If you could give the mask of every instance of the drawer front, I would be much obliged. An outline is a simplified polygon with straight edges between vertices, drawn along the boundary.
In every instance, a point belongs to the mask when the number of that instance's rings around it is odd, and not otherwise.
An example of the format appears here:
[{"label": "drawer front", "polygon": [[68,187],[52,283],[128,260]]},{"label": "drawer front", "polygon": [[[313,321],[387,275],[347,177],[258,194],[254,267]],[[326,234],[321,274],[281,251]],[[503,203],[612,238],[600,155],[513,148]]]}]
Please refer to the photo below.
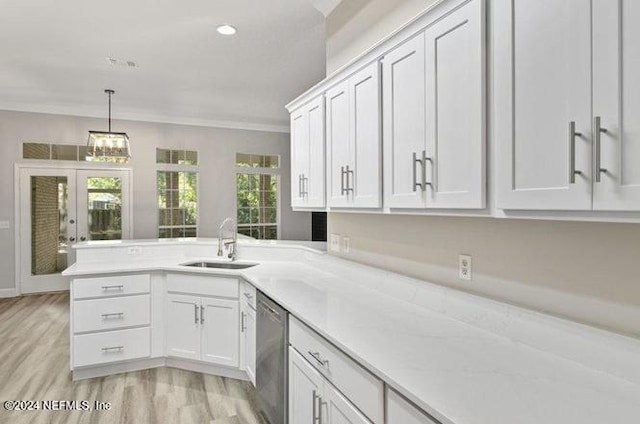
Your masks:
[{"label": "drawer front", "polygon": [[150,325],[150,295],[138,295],[133,296],[75,301],[73,305],[73,327],[74,333],[90,332],[146,325]]},{"label": "drawer front", "polygon": [[75,279],[72,281],[73,293],[73,299],[97,298],[149,293],[150,289],[150,276],[147,274],[140,274],[136,275],[128,275],[101,277]]},{"label": "drawer front", "polygon": [[306,359],[326,378],[335,386],[358,408],[375,424],[383,424],[383,406],[384,402],[383,393],[383,383],[369,372],[296,318],[290,316],[289,340],[291,345]]},{"label": "drawer front", "polygon": [[150,328],[140,328],[138,329],[133,329],[81,335],[77,335],[73,337],[73,347],[74,351],[73,360],[73,364],[74,368],[92,365],[104,364],[114,362],[142,358],[146,358],[150,356]]},{"label": "drawer front", "polygon": [[415,407],[394,391],[387,389],[387,424],[438,424],[438,422],[432,419],[420,410]]},{"label": "drawer front", "polygon": [[255,309],[256,307],[256,288],[248,282],[243,281],[241,287],[241,300],[245,301]]},{"label": "drawer front", "polygon": [[237,277],[229,277],[202,275],[176,274],[167,274],[167,288],[169,292],[180,293],[196,294],[229,298],[238,299],[239,295],[239,281]]}]

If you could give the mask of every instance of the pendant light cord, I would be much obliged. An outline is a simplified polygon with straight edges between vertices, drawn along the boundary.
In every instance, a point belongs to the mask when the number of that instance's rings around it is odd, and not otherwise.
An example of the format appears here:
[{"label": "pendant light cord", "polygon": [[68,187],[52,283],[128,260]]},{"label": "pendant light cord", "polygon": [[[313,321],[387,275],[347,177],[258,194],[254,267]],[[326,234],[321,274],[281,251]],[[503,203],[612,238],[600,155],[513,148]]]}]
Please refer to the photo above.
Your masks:
[{"label": "pendant light cord", "polygon": [[115,91],[110,89],[106,89],[105,91],[108,95],[108,132],[111,132],[111,95],[115,93]]}]

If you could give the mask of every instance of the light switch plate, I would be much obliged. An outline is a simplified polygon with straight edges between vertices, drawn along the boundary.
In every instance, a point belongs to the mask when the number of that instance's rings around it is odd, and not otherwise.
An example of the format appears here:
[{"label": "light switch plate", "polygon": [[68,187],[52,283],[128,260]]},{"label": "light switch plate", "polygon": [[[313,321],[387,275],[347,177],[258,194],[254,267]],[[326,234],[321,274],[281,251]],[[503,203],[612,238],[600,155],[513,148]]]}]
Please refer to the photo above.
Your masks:
[{"label": "light switch plate", "polygon": [[0,229],[9,229],[10,227],[10,221],[0,221]]},{"label": "light switch plate", "polygon": [[330,250],[334,252],[340,252],[340,235],[338,234],[331,234],[330,237]]},{"label": "light switch plate", "polygon": [[127,248],[127,253],[130,255],[139,255],[141,252],[142,248],[139,246],[131,246]]}]

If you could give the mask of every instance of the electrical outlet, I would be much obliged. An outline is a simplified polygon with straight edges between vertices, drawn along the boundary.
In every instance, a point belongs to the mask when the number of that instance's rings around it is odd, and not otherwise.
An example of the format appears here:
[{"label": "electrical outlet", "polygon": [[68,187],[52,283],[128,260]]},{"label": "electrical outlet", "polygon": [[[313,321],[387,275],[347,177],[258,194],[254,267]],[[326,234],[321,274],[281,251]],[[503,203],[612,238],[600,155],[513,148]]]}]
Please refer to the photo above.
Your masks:
[{"label": "electrical outlet", "polygon": [[331,234],[330,237],[330,250],[334,252],[340,252],[340,235],[338,234]]},{"label": "electrical outlet", "polygon": [[471,255],[460,254],[458,260],[459,258],[459,278],[463,280],[471,281],[472,277],[472,264]]},{"label": "electrical outlet", "polygon": [[127,253],[130,255],[137,255],[141,253],[141,247],[139,246],[131,246],[127,248]]},{"label": "electrical outlet", "polygon": [[350,253],[350,238],[347,236],[343,236],[343,253],[347,254]]},{"label": "electrical outlet", "polygon": [[10,227],[10,222],[8,221],[0,221],[0,229],[9,229]]}]

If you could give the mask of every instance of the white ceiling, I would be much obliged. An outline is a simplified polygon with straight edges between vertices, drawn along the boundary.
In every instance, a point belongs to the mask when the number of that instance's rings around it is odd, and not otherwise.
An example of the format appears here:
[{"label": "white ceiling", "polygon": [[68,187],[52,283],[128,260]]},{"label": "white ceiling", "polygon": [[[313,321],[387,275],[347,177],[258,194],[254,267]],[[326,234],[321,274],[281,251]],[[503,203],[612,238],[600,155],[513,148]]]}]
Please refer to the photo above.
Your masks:
[{"label": "white ceiling", "polygon": [[[324,16],[314,6],[314,0],[1,0],[0,7],[0,109],[106,117],[107,96],[102,92],[107,87],[116,90],[113,100],[113,119],[124,119],[275,130],[287,130],[289,118],[283,106],[325,76],[325,35]],[[215,29],[219,23],[230,23],[238,28],[237,35],[230,37],[220,36]],[[136,61],[136,68],[109,64],[107,57]]]}]

